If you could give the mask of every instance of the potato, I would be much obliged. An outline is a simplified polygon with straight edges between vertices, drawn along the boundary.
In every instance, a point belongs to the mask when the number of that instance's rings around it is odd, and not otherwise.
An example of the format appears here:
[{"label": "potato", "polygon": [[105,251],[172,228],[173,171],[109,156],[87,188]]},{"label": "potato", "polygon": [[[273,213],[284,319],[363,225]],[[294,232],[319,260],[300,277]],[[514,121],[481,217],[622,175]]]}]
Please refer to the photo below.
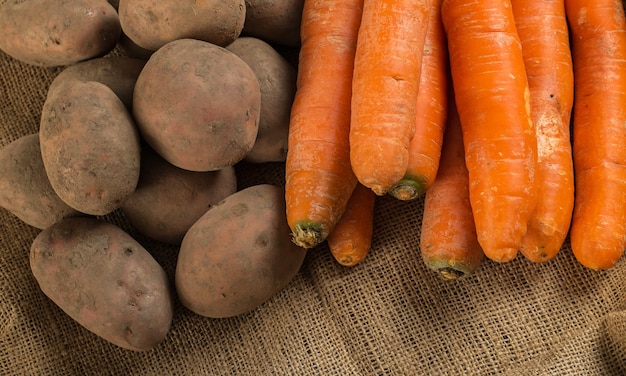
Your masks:
[{"label": "potato", "polygon": [[92,59],[74,64],[65,68],[55,77],[48,90],[52,91],[59,85],[69,80],[88,81],[94,81],[102,83],[108,86],[120,99],[130,111],[132,108],[132,97],[136,80],[146,62],[145,60],[123,56],[109,56]]},{"label": "potato", "polygon": [[291,240],[285,214],[284,191],[281,187],[267,184],[260,184],[239,191],[210,209],[189,229],[181,244],[175,272],[175,284],[180,300],[185,307],[202,316],[219,318],[235,316],[256,308],[284,288],[298,272],[305,258],[306,250],[295,245]]},{"label": "potato", "polygon": [[69,81],[49,92],[43,105],[39,133],[42,158],[47,175],[54,190],[62,200],[75,209],[86,214],[99,215],[107,214],[120,207],[124,200],[132,194],[138,182],[140,167],[140,138],[132,117],[122,102],[108,86],[98,82]]},{"label": "potato", "polygon": [[63,218],[81,214],[60,199],[51,186],[45,171],[41,155],[38,134],[30,134],[21,137],[0,150],[0,206],[6,209],[27,224],[39,229],[47,228]]},{"label": "potato", "polygon": [[258,134],[252,150],[246,155],[245,160],[253,163],[272,162],[283,162],[286,158],[291,108],[293,103],[296,89],[297,70],[280,54],[269,44],[260,39],[251,37],[241,37],[225,48],[237,55],[248,64],[255,74],[259,82],[261,94],[261,107]]},{"label": "potato", "polygon": [[234,165],[245,157],[253,147],[258,131],[260,113],[261,95],[258,80],[249,66],[235,54],[226,49],[207,42],[190,39],[180,39],[167,44],[153,54],[144,67],[137,80],[133,97],[133,114],[143,138],[163,158],[177,167],[193,171],[211,171]]},{"label": "potato", "polygon": [[124,33],[122,31],[118,45],[126,56],[146,60],[148,60],[154,51],[143,48],[139,46],[133,41]]},{"label": "potato", "polygon": [[118,10],[123,33],[129,37],[138,46],[148,50],[157,50],[167,43],[180,39],[188,38],[201,40],[222,46],[228,45],[239,36],[244,26],[246,10],[244,0],[214,0],[187,2],[143,0],[120,0]]},{"label": "potato", "polygon": [[33,241],[30,252],[30,264],[32,272],[43,293],[76,322],[109,342],[126,349],[141,351],[153,348],[163,341],[169,331],[173,314],[172,295],[166,273],[148,251],[122,229],[110,223],[93,218],[66,218],[41,232]]},{"label": "potato", "polygon": [[151,149],[147,147],[141,153],[141,170],[138,184],[136,190],[124,203],[121,209],[132,225],[141,233],[162,242],[179,245],[187,231],[210,207],[236,192],[237,186],[237,181],[234,167],[226,167],[222,170],[203,172],[195,172],[181,169],[172,165],[163,159]]},{"label": "potato", "polygon": [[18,60],[32,65],[48,67],[68,65],[81,61],[101,56],[113,50],[121,34],[121,28],[118,14],[112,5],[106,0],[60,0],[54,1],[34,0],[24,1],[0,1],[0,50]]},{"label": "potato", "polygon": [[256,37],[270,43],[293,47],[298,47],[300,44],[300,28],[304,4],[304,0],[246,0],[246,17],[242,35]]}]

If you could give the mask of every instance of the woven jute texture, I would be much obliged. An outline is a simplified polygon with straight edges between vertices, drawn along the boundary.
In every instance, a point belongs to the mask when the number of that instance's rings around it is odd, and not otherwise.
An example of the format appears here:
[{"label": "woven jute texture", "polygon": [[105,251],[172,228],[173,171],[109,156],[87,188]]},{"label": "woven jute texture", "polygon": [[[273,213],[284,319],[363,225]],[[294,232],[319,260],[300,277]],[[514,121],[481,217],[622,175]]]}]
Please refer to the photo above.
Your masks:
[{"label": "woven jute texture", "polygon": [[[27,225],[5,210],[0,208],[0,375],[89,375],[512,375],[626,375],[626,259],[609,271],[595,272],[578,265],[566,243],[557,257],[546,264],[533,264],[520,257],[503,265],[486,260],[474,275],[459,281],[444,281],[423,265],[418,248],[423,201],[401,202],[388,197],[379,197],[376,205],[374,238],[371,252],[362,264],[348,269],[335,262],[325,244],[309,251],[300,272],[286,288],[252,312],[226,319],[210,319],[196,315],[175,301],[174,317],[169,335],[157,348],[144,352],[124,350],[101,339],[72,320],[41,292],[29,268],[29,248],[39,230]],[[61,68],[49,69],[28,66],[0,53],[0,148],[25,135],[37,132],[47,87]],[[178,248],[159,243],[138,234],[118,211],[104,217],[131,233],[156,259],[173,279]],[[276,163],[264,165],[237,165],[239,188],[261,183],[284,184],[284,164]]]}]

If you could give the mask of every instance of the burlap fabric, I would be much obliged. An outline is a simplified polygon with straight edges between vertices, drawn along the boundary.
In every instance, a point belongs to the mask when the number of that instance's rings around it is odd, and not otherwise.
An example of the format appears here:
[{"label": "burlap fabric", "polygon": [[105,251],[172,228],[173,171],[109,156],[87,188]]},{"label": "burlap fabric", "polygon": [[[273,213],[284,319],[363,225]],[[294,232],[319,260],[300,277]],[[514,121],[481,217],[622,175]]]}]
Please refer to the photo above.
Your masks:
[{"label": "burlap fabric", "polygon": [[[350,269],[335,263],[325,245],[310,250],[298,275],[284,290],[254,311],[230,319],[208,319],[192,313],[176,302],[174,320],[165,342],[147,353],[123,350],[99,338],[70,319],[41,292],[30,271],[28,262],[29,246],[39,231],[26,225],[4,209],[0,209],[0,374],[5,375],[464,375],[626,375],[626,259],[607,272],[588,271],[575,261],[567,243],[556,258],[547,264],[532,264],[521,257],[503,265],[486,260],[473,277],[453,282],[441,279],[423,265],[418,248],[423,200],[405,203],[384,196],[377,200],[373,248],[364,263]],[[26,134],[37,132],[41,109],[48,86],[60,69],[45,69],[24,65],[0,53],[0,148]],[[118,211],[104,218],[127,230],[148,249],[173,279],[177,250],[137,234]],[[239,165],[237,171],[240,187],[266,182],[283,185],[282,163],[255,166]]]}]

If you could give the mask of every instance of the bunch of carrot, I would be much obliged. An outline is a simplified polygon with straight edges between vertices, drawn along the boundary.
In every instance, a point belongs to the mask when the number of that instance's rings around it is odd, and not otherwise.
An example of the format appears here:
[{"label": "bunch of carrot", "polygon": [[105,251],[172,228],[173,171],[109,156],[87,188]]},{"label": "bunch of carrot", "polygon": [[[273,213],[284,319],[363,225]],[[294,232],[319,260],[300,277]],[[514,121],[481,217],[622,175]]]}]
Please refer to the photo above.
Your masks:
[{"label": "bunch of carrot", "polygon": [[375,197],[387,194],[401,200],[424,199],[419,248],[425,264],[448,279],[469,275],[478,268],[484,255],[495,262],[510,262],[520,253],[531,262],[546,262],[557,256],[569,233],[573,254],[582,265],[595,270],[611,268],[621,258],[626,244],[626,20],[621,0],[305,0],[302,18],[298,87],[292,109],[286,171],[287,218],[296,243],[309,249],[327,240],[333,257],[344,266],[362,262],[371,247]]}]

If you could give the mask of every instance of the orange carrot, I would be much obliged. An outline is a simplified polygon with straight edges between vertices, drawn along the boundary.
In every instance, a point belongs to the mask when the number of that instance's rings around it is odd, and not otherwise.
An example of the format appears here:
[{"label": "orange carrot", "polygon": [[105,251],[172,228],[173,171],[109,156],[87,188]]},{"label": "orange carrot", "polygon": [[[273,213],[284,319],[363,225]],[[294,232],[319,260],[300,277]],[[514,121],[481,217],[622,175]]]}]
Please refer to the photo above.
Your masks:
[{"label": "orange carrot", "polygon": [[479,242],[486,256],[496,262],[508,262],[517,256],[531,215],[536,205],[537,188],[534,183],[537,155],[537,146],[534,126],[530,118],[529,92],[521,46],[512,12],[510,1],[504,0],[469,1],[465,0],[444,0],[442,7],[442,18],[447,37],[450,67],[457,106],[463,132],[466,164],[469,172],[471,204]]},{"label": "orange carrot", "polygon": [[535,210],[530,220],[520,251],[526,258],[534,262],[545,262],[555,257],[561,249],[570,227],[574,202],[574,179],[571,142],[570,137],[570,121],[573,102],[573,70],[568,28],[563,0],[512,0],[513,12],[522,46],[530,93],[531,118],[535,127],[538,146],[538,154],[536,176],[536,184],[540,189]]},{"label": "orange carrot", "polygon": [[341,218],[327,238],[327,242],[332,255],[339,264],[346,266],[353,266],[363,261],[369,252],[371,246],[373,231],[374,208],[376,196],[372,190],[360,184],[357,184]]},{"label": "orange carrot", "polygon": [[311,0],[304,3],[301,24],[301,44],[296,92],[291,113],[286,164],[286,180],[285,193],[287,218],[295,243],[304,248],[310,248],[324,241],[343,213],[357,181],[351,169],[349,150],[349,140],[352,76],[358,29],[360,24],[363,0]]},{"label": "orange carrot", "polygon": [[424,194],[434,181],[438,169],[447,110],[447,64],[448,58],[444,32],[440,12],[442,0],[432,0],[422,59],[421,72],[417,101],[415,133],[409,144],[408,153],[408,165],[404,176],[400,182],[387,192],[394,197],[403,200],[412,200]]},{"label": "orange carrot", "polygon": [[359,181],[379,195],[383,195],[404,177],[408,164],[408,147],[415,130],[417,91],[418,93],[422,57],[427,27],[427,16],[430,9],[430,0],[365,0],[361,24],[358,35],[353,78],[352,110],[350,136],[350,156],[353,170]]},{"label": "orange carrot", "polygon": [[424,208],[421,226],[420,243],[420,248],[422,259],[428,268],[435,271],[444,278],[452,280],[470,275],[481,265],[484,254],[478,242],[469,196],[469,177],[465,162],[465,157],[462,132],[455,106],[451,100],[449,108],[441,153],[440,163],[436,178],[429,190],[425,193]]},{"label": "orange carrot", "polygon": [[626,241],[626,47],[626,22],[621,0],[569,0],[564,3],[570,28],[574,71],[573,148],[576,192],[570,237],[573,254],[582,265],[594,270],[608,269],[614,266],[623,254]]}]

